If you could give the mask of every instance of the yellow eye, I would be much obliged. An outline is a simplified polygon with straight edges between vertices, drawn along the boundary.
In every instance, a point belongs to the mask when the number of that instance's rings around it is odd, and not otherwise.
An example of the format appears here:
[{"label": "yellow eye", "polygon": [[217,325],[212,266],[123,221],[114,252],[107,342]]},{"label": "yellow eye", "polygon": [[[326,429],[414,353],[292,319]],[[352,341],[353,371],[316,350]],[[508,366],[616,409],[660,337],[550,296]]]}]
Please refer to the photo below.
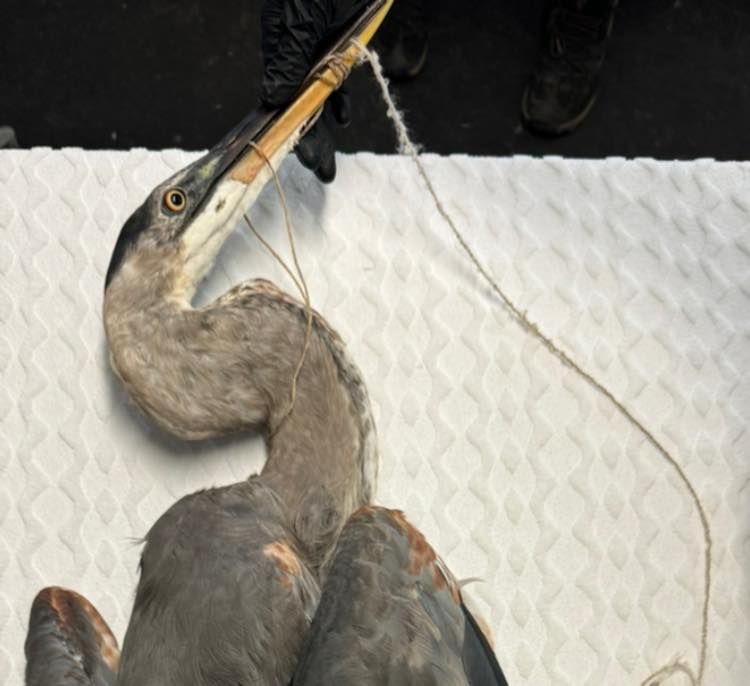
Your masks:
[{"label": "yellow eye", "polygon": [[187,200],[185,192],[178,188],[171,188],[164,195],[163,200],[165,207],[172,212],[176,213],[180,213],[186,208]]}]

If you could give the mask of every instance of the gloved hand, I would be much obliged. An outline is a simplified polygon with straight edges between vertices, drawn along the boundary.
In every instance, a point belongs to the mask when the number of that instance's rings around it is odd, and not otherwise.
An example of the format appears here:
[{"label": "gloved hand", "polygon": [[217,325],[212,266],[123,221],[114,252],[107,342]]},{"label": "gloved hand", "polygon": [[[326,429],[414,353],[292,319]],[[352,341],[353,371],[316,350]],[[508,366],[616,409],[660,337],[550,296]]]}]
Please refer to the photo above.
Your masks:
[{"label": "gloved hand", "polygon": [[[330,43],[349,21],[366,7],[370,0],[264,0],[261,18],[264,71],[261,89],[261,100],[264,105],[274,108],[285,105],[291,101],[311,67],[323,56]],[[343,87],[331,95],[319,120],[296,148],[297,155],[302,164],[311,169],[322,182],[331,182],[335,176],[335,145],[331,127],[334,122],[346,127],[350,121],[350,98]]]}]

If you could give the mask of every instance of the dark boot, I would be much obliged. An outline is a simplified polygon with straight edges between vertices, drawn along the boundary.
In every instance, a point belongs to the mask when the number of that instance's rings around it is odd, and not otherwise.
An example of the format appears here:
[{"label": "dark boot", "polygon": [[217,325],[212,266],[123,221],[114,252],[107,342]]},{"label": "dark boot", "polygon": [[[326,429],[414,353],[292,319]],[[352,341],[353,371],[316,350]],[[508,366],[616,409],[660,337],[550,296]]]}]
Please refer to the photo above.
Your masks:
[{"label": "dark boot", "polygon": [[0,126],[0,149],[5,148],[14,148],[18,147],[18,144],[14,130],[8,126]]},{"label": "dark boot", "polygon": [[415,77],[423,68],[427,54],[427,33],[424,0],[396,0],[383,25],[376,35],[375,44],[386,76],[395,80],[405,80]]},{"label": "dark boot", "polygon": [[599,88],[599,77],[604,61],[608,40],[611,32],[617,0],[590,0],[583,2],[556,0],[549,12],[541,48],[532,74],[522,98],[522,118],[525,126],[535,132],[550,135],[561,135],[574,129],[585,119],[593,105]]}]

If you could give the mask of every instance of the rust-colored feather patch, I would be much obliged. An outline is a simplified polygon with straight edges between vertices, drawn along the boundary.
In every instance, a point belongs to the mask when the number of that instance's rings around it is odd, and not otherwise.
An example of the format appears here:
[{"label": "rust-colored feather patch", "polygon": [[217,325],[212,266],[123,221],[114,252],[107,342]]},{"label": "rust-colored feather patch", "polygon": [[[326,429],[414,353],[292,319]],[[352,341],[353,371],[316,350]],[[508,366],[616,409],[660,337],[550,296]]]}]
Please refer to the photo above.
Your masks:
[{"label": "rust-colored feather patch", "polygon": [[410,562],[408,570],[409,574],[416,576],[421,574],[426,566],[431,574],[434,586],[438,591],[446,587],[456,605],[461,602],[460,592],[457,583],[443,561],[434,551],[422,533],[413,526],[399,510],[386,511],[390,519],[408,539],[410,550]]},{"label": "rust-colored feather patch", "polygon": [[287,541],[280,540],[266,545],[263,550],[264,555],[271,560],[281,573],[281,584],[286,588],[291,587],[292,583],[291,577],[300,577],[302,571],[299,558]]}]

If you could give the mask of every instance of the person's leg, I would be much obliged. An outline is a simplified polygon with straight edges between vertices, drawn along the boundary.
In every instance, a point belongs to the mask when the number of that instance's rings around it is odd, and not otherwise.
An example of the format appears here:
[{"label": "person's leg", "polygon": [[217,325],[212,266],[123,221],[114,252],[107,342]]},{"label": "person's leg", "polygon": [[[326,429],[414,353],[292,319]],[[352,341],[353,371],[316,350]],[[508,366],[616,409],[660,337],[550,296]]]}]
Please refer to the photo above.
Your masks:
[{"label": "person's leg", "polygon": [[599,77],[604,61],[609,36],[611,32],[617,0],[553,0],[549,5],[545,27],[537,60],[522,99],[522,118],[526,127],[536,132],[551,135],[559,135],[573,130],[585,119],[594,103],[599,87]]},{"label": "person's leg", "polygon": [[425,0],[396,0],[382,27],[376,36],[375,43],[385,74],[392,79],[403,80],[415,77],[423,68],[427,54],[427,36]]}]

